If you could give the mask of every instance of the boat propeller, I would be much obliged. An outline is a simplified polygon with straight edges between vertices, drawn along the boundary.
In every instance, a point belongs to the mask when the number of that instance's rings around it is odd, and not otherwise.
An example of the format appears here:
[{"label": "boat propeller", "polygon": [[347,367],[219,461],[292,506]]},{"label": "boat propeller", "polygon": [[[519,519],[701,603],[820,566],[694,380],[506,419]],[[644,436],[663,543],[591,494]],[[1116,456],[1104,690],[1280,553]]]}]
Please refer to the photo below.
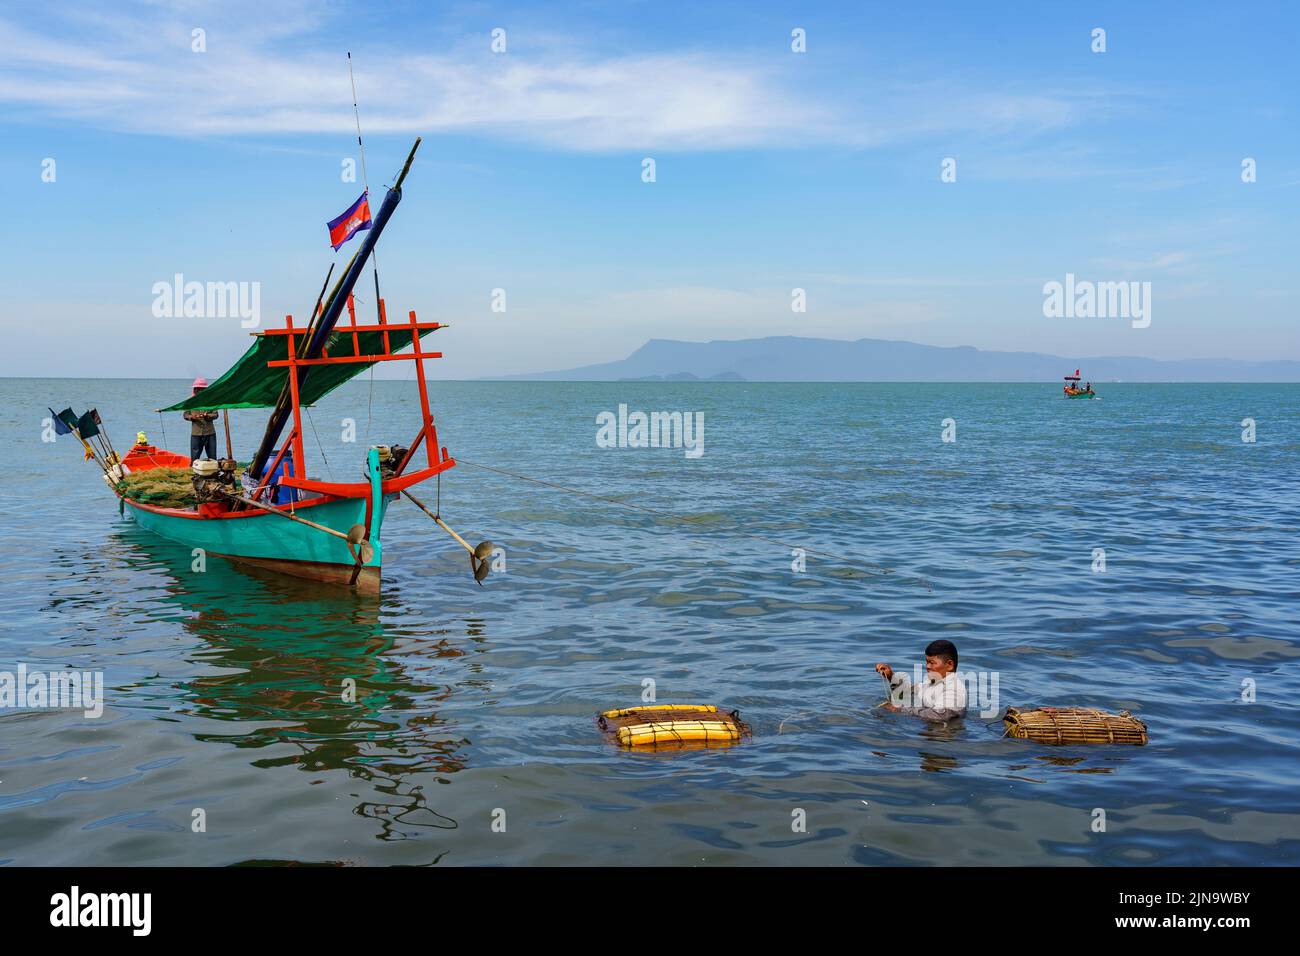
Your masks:
[{"label": "boat propeller", "polygon": [[374,557],[374,546],[365,539],[366,530],[364,525],[359,523],[353,525],[347,533],[346,540],[349,550],[358,566],[369,563]]},{"label": "boat propeller", "polygon": [[484,540],[477,545],[470,553],[470,560],[474,578],[481,585],[483,581],[491,571],[489,560],[494,549],[492,542]]}]

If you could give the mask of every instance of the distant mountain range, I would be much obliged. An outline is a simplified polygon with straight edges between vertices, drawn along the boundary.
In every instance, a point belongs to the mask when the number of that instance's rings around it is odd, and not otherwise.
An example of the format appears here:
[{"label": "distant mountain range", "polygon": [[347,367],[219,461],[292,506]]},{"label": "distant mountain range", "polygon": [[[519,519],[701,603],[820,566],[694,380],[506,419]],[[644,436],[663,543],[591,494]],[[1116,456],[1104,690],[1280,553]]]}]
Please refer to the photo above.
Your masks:
[{"label": "distant mountain range", "polygon": [[701,342],[653,339],[622,360],[559,371],[504,376],[510,380],[585,381],[649,380],[654,381],[883,381],[950,382],[1052,382],[1080,367],[1084,378],[1096,382],[1300,382],[1300,360],[1256,361],[1220,359],[1158,360],[1135,357],[1064,357],[1040,353],[987,351],[969,347],[937,347],[907,342],[873,339],[845,340],[778,336],[766,338]]}]

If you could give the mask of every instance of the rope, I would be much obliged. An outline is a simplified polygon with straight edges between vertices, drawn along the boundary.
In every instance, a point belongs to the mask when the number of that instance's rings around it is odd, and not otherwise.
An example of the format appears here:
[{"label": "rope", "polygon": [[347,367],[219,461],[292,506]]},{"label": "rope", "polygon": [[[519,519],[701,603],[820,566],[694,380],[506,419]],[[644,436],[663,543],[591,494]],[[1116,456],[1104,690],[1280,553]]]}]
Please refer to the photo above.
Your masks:
[{"label": "rope", "polygon": [[367,415],[366,444],[370,445],[371,428],[373,397],[374,375],[374,363],[371,363],[369,371],[369,393]]},{"label": "rope", "polygon": [[[517,474],[494,467],[468,461],[457,456],[456,462],[520,480],[530,482],[578,496],[596,499],[625,508],[637,510],[678,522],[691,522],[691,518],[642,505],[636,504],[527,476]],[[787,550],[799,549],[806,553],[820,556],[865,570],[870,570],[883,575],[893,573],[894,569],[870,562],[858,560],[834,553],[805,547],[733,528],[732,534],[777,546]],[[911,579],[920,583],[930,592],[930,585],[922,578],[913,575]]]},{"label": "rope", "polygon": [[317,431],[314,425],[314,420],[311,415],[310,408],[306,408],[307,416],[318,444],[319,449],[331,481],[333,481],[332,469],[325,453]]},{"label": "rope", "polygon": [[165,424],[163,415],[161,411],[159,411],[160,423],[160,428],[162,432],[163,444],[163,448],[168,448],[165,431]]},{"label": "rope", "polygon": [[813,715],[815,711],[809,711],[805,712],[801,712],[785,718],[779,722],[777,734],[780,735],[783,731],[785,723],[797,720],[801,718]]}]

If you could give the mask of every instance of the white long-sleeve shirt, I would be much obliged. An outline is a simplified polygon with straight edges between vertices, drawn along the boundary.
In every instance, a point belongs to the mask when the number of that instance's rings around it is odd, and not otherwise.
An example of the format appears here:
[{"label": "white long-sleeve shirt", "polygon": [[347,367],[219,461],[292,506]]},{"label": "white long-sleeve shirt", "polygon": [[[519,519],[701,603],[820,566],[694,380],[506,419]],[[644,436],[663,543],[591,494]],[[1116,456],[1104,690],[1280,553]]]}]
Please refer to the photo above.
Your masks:
[{"label": "white long-sleeve shirt", "polygon": [[943,721],[964,716],[967,706],[966,684],[958,678],[955,671],[938,680],[928,671],[920,684],[915,684],[907,675],[895,672],[890,682],[890,701],[900,707],[902,711],[928,720]]}]

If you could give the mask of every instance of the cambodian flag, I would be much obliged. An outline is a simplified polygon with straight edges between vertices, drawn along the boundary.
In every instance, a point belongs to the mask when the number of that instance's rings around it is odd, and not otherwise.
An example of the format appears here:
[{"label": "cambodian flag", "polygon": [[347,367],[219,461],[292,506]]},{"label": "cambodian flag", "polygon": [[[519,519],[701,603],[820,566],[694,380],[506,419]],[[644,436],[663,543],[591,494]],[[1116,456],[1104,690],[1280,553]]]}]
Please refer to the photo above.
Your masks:
[{"label": "cambodian flag", "polygon": [[327,224],[329,230],[331,245],[336,251],[356,233],[371,228],[371,215],[368,203],[368,191],[364,191],[350,208]]}]

